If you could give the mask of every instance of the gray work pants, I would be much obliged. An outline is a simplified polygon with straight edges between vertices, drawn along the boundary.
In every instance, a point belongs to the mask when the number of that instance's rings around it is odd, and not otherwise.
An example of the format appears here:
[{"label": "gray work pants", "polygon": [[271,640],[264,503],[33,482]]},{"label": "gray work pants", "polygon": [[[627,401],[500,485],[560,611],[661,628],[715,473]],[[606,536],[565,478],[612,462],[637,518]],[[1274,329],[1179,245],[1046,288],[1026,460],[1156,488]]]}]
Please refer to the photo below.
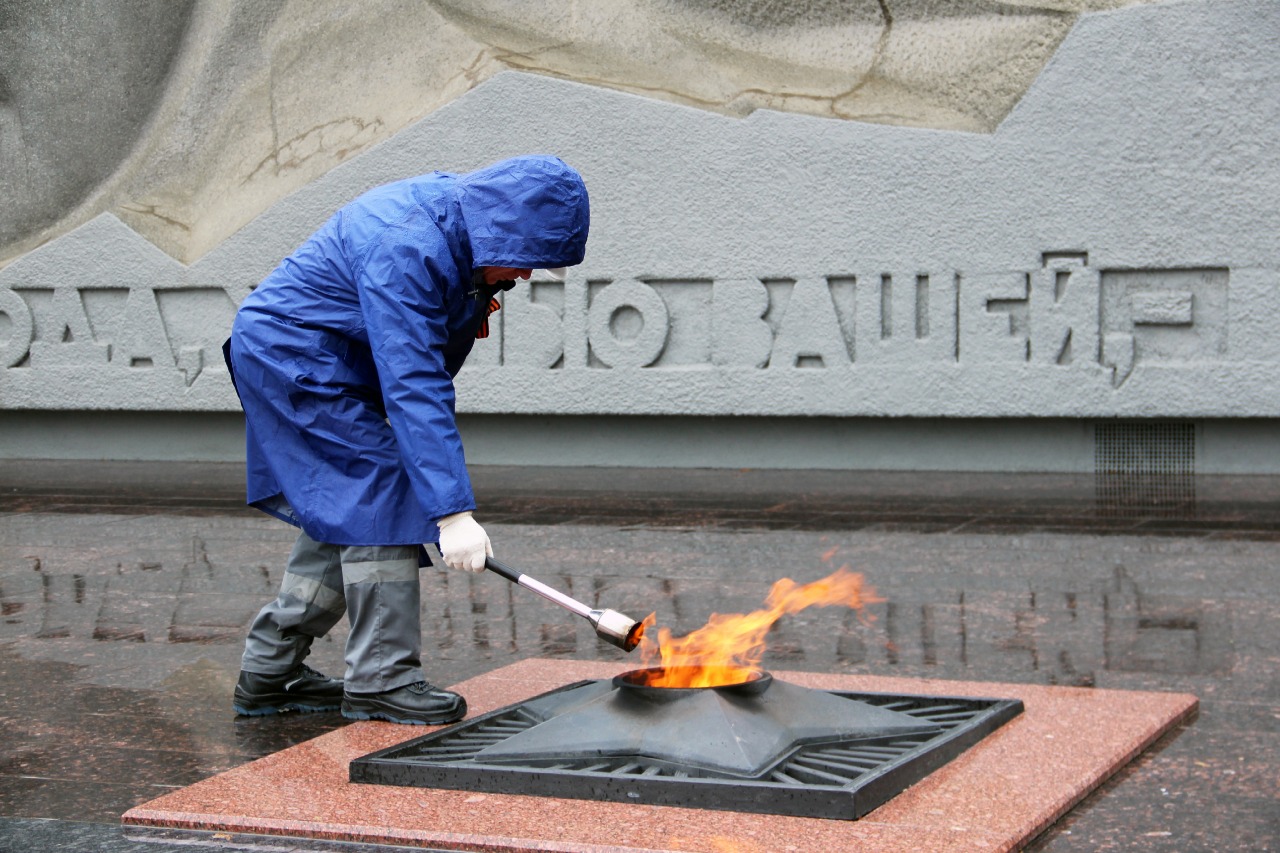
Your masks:
[{"label": "gray work pants", "polygon": [[261,610],[249,629],[242,661],[243,670],[261,674],[282,674],[290,671],[308,655],[313,640],[326,634],[346,614],[351,625],[345,651],[345,690],[356,693],[382,692],[425,680],[420,661],[420,587],[417,546],[339,546],[318,542],[301,532],[289,560],[278,597]]}]

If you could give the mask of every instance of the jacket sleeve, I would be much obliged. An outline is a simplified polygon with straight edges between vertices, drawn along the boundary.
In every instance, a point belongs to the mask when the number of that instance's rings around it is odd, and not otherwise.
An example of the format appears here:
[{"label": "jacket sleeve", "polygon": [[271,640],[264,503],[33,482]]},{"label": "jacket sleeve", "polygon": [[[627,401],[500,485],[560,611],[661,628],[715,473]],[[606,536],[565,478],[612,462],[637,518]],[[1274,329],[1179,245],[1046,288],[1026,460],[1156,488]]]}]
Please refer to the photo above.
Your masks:
[{"label": "jacket sleeve", "polygon": [[424,230],[393,225],[368,252],[357,277],[362,312],[386,407],[387,417],[400,448],[401,457],[423,509],[433,521],[445,515],[476,508],[455,418],[455,390],[446,365],[444,347],[448,337],[447,286],[460,275],[440,233],[429,224]]}]

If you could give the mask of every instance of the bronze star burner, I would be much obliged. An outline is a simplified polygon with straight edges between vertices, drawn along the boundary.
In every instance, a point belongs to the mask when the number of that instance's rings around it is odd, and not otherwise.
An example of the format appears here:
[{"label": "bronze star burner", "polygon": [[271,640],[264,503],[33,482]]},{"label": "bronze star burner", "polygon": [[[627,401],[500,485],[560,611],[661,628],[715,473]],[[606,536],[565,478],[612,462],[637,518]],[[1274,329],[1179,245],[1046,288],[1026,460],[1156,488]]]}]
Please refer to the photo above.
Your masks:
[{"label": "bronze star burner", "polygon": [[759,671],[738,684],[702,688],[647,687],[654,670],[636,670],[608,680],[580,681],[352,761],[349,778],[354,782],[574,798],[842,819],[858,819],[955,757],[1023,710],[1019,700],[819,691],[800,687]]}]

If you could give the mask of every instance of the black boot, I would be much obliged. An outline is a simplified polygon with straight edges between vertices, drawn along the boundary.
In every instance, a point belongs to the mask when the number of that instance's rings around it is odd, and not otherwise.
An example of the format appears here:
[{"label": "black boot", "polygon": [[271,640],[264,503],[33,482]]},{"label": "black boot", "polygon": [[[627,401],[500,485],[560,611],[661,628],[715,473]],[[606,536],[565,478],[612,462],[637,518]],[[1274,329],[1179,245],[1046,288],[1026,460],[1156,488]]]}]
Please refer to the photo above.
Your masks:
[{"label": "black boot", "polygon": [[342,706],[343,682],[324,675],[305,665],[300,665],[286,674],[270,675],[241,671],[234,693],[233,710],[240,715],[256,716],[292,711],[313,712],[338,710]]},{"label": "black boot", "polygon": [[468,710],[466,702],[462,695],[436,687],[428,682],[422,681],[386,692],[369,694],[346,693],[343,697],[341,710],[344,717],[357,720],[385,720],[396,723],[420,725],[438,725],[454,722],[463,718]]}]

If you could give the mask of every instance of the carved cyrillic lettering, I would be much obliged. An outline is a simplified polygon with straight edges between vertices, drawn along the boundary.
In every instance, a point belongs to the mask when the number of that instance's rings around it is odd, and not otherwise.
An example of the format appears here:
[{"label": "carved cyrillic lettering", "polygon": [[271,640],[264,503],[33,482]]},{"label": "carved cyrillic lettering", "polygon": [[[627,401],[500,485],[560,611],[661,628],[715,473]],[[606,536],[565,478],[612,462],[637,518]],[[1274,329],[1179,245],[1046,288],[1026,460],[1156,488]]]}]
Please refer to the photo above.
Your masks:
[{"label": "carved cyrillic lettering", "polygon": [[503,294],[504,309],[493,317],[499,322],[502,346],[501,363],[546,370],[563,364],[565,349],[565,337],[563,329],[564,285],[557,282],[532,282],[528,288],[516,288]]},{"label": "carved cyrillic lettering", "polygon": [[644,280],[661,298],[666,308],[668,319],[668,330],[665,344],[657,359],[649,365],[655,368],[709,366],[712,361],[711,347],[712,327],[712,281],[707,279],[680,278],[654,279]]},{"label": "carved cyrillic lettering", "polygon": [[1078,359],[1091,360],[1098,351],[1098,309],[1100,278],[1096,271],[1084,266],[1081,261],[1058,255],[1047,261],[1043,268],[1032,275],[1029,295],[1030,343],[1031,360],[1036,363],[1066,366]]},{"label": "carved cyrillic lettering", "polygon": [[1011,363],[1026,361],[1029,346],[1028,313],[1028,282],[1026,272],[971,275],[961,280],[959,300],[960,312],[960,358],[966,361]]},{"label": "carved cyrillic lettering", "polygon": [[155,294],[150,288],[134,288],[130,293],[121,327],[112,345],[111,361],[113,365],[137,369],[162,367],[167,368],[176,368],[176,360],[170,346],[161,317]]},{"label": "carved cyrillic lettering", "polygon": [[802,279],[794,284],[778,325],[769,366],[788,368],[803,366],[840,367],[850,364],[849,344],[844,338],[830,290],[826,281],[815,279]]},{"label": "carved cyrillic lettering", "polygon": [[[1119,387],[1133,370],[1145,363],[1195,362],[1222,356],[1227,352],[1227,302],[1228,270],[1220,268],[1190,269],[1113,270],[1102,273],[1099,324],[1107,342],[1103,355],[1103,365],[1114,367],[1113,383]],[[1130,339],[1127,345],[1120,343],[1125,338]]]},{"label": "carved cyrillic lettering", "polygon": [[217,371],[224,365],[220,346],[229,333],[236,307],[227,292],[220,288],[203,287],[199,288],[165,288],[153,290],[171,356],[189,388],[207,370]]},{"label": "carved cyrillic lettering", "polygon": [[[1152,363],[1162,368],[1149,374],[1166,383],[1170,371],[1221,371],[1228,353],[1228,268],[1098,270],[1083,250],[1041,253],[1039,266],[984,272],[871,266],[772,278],[658,277],[530,282],[501,295],[504,308],[490,319],[490,336],[476,343],[463,383],[480,382],[489,396],[465,389],[473,411],[499,411],[530,389],[528,371],[563,371],[553,380],[574,389],[576,410],[594,411],[593,394],[577,372],[585,368],[645,368],[645,377],[623,377],[600,398],[607,410],[659,411],[654,394],[682,380],[668,371],[687,370],[707,413],[745,409],[734,381],[707,375],[714,372],[811,369],[778,400],[779,413],[949,411],[953,401],[966,412],[975,393],[995,382],[1018,382],[1027,401],[1041,382],[1056,395],[1045,410],[1071,409],[1063,391],[1073,383],[1108,382],[1117,390]],[[49,274],[30,280],[9,272],[0,291],[0,373],[5,399],[13,409],[50,406],[50,389],[61,395],[53,405],[125,406],[206,410],[235,405],[219,350],[234,317],[236,287],[196,286],[158,271],[127,284],[100,280],[82,263],[73,283]],[[1104,399],[1080,386],[1094,411],[1133,410],[1147,390]],[[940,397],[928,399],[897,388],[917,379],[944,383]],[[530,411],[559,411],[554,394],[528,392]],[[820,375],[835,368],[873,381],[844,390],[839,377]],[[48,256],[41,261],[54,274],[66,267]],[[780,382],[762,375],[748,377],[750,382]],[[1019,411],[1036,409],[1019,400]]]},{"label": "carved cyrillic lettering", "polygon": [[773,331],[764,317],[769,308],[769,293],[760,280],[736,280],[732,281],[718,281],[713,285],[712,336],[711,353],[712,363],[717,366],[761,368],[768,364],[773,344]]},{"label": "carved cyrillic lettering", "polygon": [[35,329],[32,314],[25,302],[19,295],[11,290],[0,289],[0,348],[0,366],[11,367],[19,363],[26,357],[33,339]]},{"label": "carved cyrillic lettering", "polygon": [[870,273],[858,273],[855,299],[858,335],[854,361],[860,365],[916,363],[920,360],[949,361],[955,358],[956,301],[954,273]]},{"label": "carved cyrillic lettering", "polygon": [[930,280],[928,275],[921,274],[916,276],[915,301],[915,338],[922,339],[929,337],[930,329],[929,303],[930,299]]},{"label": "carved cyrillic lettering", "polygon": [[593,295],[588,312],[588,334],[592,353],[605,365],[611,367],[645,367],[657,360],[666,344],[669,326],[669,318],[666,304],[653,288],[641,281],[629,280],[608,285]]},{"label": "carved cyrillic lettering", "polygon": [[1118,387],[1123,384],[1130,374],[1133,368],[1135,360],[1135,347],[1133,335],[1122,333],[1108,333],[1103,336],[1101,361],[1104,366],[1112,369],[1112,380],[1113,386]]},{"label": "carved cyrillic lettering", "polygon": [[[44,307],[48,313],[35,311],[36,335],[30,346],[31,364],[32,369],[55,366],[88,369],[107,364],[110,356],[108,344],[96,342],[78,290],[70,287],[60,287],[53,290],[51,297]],[[31,292],[36,301],[42,301]]]},{"label": "carved cyrillic lettering", "polygon": [[1193,293],[1136,293],[1131,298],[1132,313],[1134,325],[1155,325],[1188,326],[1193,323]]}]

